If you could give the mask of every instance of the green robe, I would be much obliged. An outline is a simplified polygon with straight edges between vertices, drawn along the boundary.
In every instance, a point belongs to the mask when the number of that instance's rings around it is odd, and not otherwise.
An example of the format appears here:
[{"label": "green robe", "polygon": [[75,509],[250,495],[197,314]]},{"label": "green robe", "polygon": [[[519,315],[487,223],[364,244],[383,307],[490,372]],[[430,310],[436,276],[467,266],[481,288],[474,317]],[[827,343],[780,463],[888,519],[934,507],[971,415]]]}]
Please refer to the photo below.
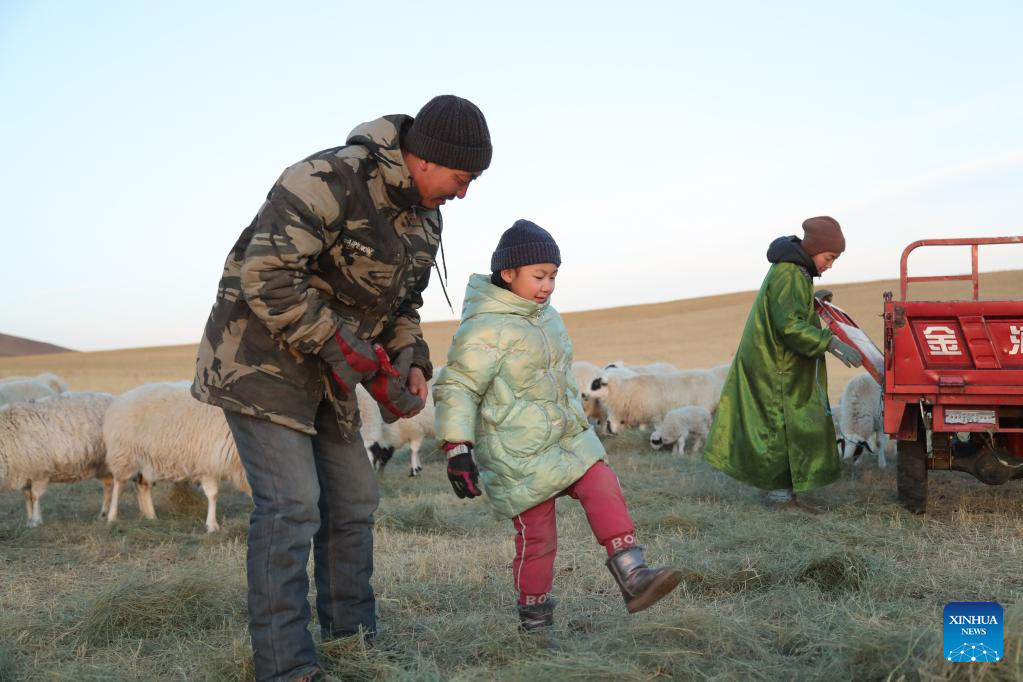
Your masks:
[{"label": "green robe", "polygon": [[805,269],[792,262],[776,262],[771,266],[751,310],[721,396],[705,450],[705,459],[714,467],[747,484],[767,490],[789,488],[799,492],[821,487],[838,480],[840,473],[834,428],[827,396],[827,380],[824,356],[833,333],[822,328],[813,304],[813,284]]}]

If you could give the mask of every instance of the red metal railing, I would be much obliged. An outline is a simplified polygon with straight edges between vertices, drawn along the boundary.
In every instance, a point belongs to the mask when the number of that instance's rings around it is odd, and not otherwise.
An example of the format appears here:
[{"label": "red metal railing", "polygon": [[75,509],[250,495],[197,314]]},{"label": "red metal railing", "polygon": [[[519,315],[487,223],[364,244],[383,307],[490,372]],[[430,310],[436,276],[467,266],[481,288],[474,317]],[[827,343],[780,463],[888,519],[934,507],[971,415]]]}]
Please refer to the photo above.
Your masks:
[{"label": "red metal railing", "polygon": [[[1023,244],[1023,236],[1013,236],[1011,237],[969,238],[919,240],[908,245],[902,253],[900,268],[900,292],[902,301],[907,300],[908,284],[912,282],[958,281],[972,281],[972,300],[979,301],[978,254],[978,247],[982,245],[1003,244]],[[909,277],[907,274],[909,253],[922,246],[965,246],[971,246],[971,275],[950,275]]]}]

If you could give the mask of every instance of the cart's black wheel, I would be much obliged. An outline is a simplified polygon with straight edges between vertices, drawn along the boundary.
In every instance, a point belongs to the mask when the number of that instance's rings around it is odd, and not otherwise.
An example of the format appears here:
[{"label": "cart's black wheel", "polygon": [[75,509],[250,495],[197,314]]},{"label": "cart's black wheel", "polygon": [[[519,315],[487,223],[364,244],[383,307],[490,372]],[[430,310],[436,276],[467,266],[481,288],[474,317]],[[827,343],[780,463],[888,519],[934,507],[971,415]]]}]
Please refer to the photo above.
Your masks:
[{"label": "cart's black wheel", "polygon": [[927,500],[927,460],[925,435],[921,433],[915,441],[905,440],[899,441],[897,468],[897,480],[898,500],[907,510],[920,514],[926,512]]}]

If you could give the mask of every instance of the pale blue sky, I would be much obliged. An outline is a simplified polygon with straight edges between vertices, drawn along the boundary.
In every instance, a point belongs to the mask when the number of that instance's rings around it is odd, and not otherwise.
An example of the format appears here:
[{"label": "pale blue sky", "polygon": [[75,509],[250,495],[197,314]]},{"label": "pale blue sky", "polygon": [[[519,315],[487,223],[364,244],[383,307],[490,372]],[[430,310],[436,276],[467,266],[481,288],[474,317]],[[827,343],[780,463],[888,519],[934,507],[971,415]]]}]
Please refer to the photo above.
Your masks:
[{"label": "pale blue sky", "polygon": [[[0,331],[86,350],[198,342],[226,254],[283,168],[318,150],[341,144],[354,125],[389,113],[413,113],[434,94],[454,93],[475,101],[489,121],[495,148],[493,164],[467,195],[444,208],[449,290],[457,312],[468,274],[485,270],[500,233],[520,216],[542,224],[560,241],[564,262],[553,304],[564,311],[659,301],[757,288],[766,269],[765,246],[779,234],[797,234],[803,217],[830,213],[845,227],[849,249],[822,283],[894,277],[904,244],[924,237],[1023,234],[1023,5],[1018,2],[691,2],[467,3],[58,2],[0,1],[0,190],[3,265],[0,271]],[[1023,268],[1023,249],[1004,248],[982,256],[982,269]],[[426,294],[426,320],[452,318],[435,277]],[[951,266],[945,257],[922,259],[930,270],[968,265],[964,253]]]}]

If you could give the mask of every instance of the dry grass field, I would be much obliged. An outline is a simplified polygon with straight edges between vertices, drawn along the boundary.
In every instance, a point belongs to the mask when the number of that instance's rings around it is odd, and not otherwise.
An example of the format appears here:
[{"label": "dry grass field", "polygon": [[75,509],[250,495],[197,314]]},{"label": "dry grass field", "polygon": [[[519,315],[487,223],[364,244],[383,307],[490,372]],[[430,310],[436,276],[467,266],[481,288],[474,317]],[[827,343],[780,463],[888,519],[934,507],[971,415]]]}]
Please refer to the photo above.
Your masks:
[{"label": "dry grass field", "polygon": [[[399,453],[380,477],[382,499],[377,518],[376,584],[381,631],[371,647],[354,640],[320,643],[321,659],[328,670],[344,680],[1023,680],[1023,484],[988,487],[954,473],[932,473],[930,511],[925,517],[908,514],[896,504],[894,473],[869,463],[846,468],[841,482],[805,497],[824,513],[766,510],[761,495],[712,470],[698,458],[650,451],[641,432],[627,432],[605,440],[650,559],[682,567],[686,582],[671,596],[647,612],[628,617],[577,503],[559,501],[560,544],[554,589],[560,600],[552,641],[517,634],[511,583],[512,536],[510,524],[492,517],[484,500],[459,500],[451,493],[437,449],[427,445],[422,477],[407,478],[407,450]],[[114,526],[97,520],[101,486],[92,482],[52,486],[43,501],[44,526],[27,530],[21,494],[0,494],[0,680],[252,680],[245,620],[244,557],[249,498],[235,491],[224,491],[218,504],[223,531],[207,535],[203,526],[204,502],[180,487],[160,485],[155,492],[158,520],[141,521],[130,491]],[[565,315],[580,360],[670,361],[681,367],[703,367],[729,360],[755,293],[748,293]],[[194,346],[0,358],[0,377],[49,371],[62,375],[74,389],[119,392],[149,381],[190,378]],[[1005,609],[1005,658],[994,664],[951,664],[941,658],[941,612],[948,601],[998,601]],[[879,341],[881,296],[894,282],[834,285],[835,300]],[[1019,297],[1023,273],[985,275],[981,287],[990,297]],[[435,360],[441,363],[454,323],[426,325]],[[833,398],[853,373],[829,359]]]}]

